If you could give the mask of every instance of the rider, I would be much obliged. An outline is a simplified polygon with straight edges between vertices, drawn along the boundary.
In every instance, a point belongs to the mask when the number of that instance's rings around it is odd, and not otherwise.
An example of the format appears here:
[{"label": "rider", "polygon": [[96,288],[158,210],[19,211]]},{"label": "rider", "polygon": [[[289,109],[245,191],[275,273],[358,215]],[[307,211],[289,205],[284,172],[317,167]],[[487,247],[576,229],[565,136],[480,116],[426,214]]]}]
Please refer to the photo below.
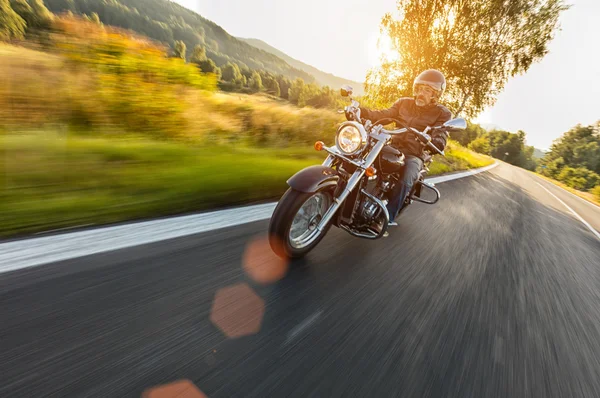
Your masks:
[{"label": "rider", "polygon": [[[360,108],[362,119],[369,120],[374,123],[380,120],[390,118],[397,119],[409,127],[422,131],[427,127],[441,126],[445,122],[451,119],[451,112],[445,107],[437,103],[446,88],[446,80],[442,73],[433,69],[425,70],[415,78],[413,86],[413,97],[404,97],[395,102],[391,108],[379,111]],[[392,138],[392,145],[403,152],[405,156],[405,166],[401,172],[400,181],[396,186],[390,196],[390,201],[387,206],[390,218],[390,225],[396,225],[395,220],[414,184],[417,180],[424,164],[422,145],[418,142],[419,138],[410,132]],[[448,133],[443,130],[431,130],[431,135],[427,135],[427,139],[440,150],[444,149],[447,143]],[[389,124],[390,120],[382,123]]]}]

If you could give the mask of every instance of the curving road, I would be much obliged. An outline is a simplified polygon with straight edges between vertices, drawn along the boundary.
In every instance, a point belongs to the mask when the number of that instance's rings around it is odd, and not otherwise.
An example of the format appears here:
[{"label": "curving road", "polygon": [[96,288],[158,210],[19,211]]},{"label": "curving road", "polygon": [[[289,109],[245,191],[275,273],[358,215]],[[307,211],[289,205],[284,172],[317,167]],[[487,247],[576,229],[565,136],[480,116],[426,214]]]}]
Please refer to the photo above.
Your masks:
[{"label": "curving road", "polygon": [[[169,240],[0,274],[0,397],[139,397],[146,389],[180,380],[190,380],[209,397],[600,397],[600,240],[591,230],[600,231],[600,209],[518,168],[502,164],[491,171],[438,185],[443,199],[434,207],[415,203],[403,216],[389,238],[374,242],[360,240],[333,229],[316,250],[275,283],[258,283],[278,273],[280,265],[259,246],[267,226],[266,220]],[[261,275],[247,266],[266,263],[276,268]]]}]

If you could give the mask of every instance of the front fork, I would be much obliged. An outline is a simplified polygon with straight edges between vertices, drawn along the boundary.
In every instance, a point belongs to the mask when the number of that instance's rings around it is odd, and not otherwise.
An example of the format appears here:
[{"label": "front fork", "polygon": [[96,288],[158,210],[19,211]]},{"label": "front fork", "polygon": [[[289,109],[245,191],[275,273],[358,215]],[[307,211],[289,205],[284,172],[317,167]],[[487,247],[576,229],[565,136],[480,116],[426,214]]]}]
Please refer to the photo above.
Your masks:
[{"label": "front fork", "polygon": [[[348,196],[355,188],[362,178],[367,168],[373,164],[385,145],[385,140],[381,139],[376,143],[369,154],[360,167],[359,166],[349,179],[344,189],[338,196],[333,198],[334,203],[330,207],[318,225],[317,228],[320,232],[324,230],[336,212]],[[327,159],[323,163],[322,165],[330,167],[334,160],[335,155],[330,154]],[[384,221],[386,226],[389,221],[389,216],[386,211],[384,214],[388,219]]]}]

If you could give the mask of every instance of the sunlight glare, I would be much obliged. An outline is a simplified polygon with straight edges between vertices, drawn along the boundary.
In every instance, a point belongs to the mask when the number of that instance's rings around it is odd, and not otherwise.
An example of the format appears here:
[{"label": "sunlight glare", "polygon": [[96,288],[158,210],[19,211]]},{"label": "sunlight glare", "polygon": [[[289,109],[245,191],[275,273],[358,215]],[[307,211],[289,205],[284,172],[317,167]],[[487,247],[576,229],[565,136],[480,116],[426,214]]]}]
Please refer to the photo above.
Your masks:
[{"label": "sunlight glare", "polygon": [[383,62],[391,62],[399,60],[399,54],[394,48],[391,38],[385,32],[380,34],[372,35],[369,41],[369,65],[373,68],[381,66]]}]

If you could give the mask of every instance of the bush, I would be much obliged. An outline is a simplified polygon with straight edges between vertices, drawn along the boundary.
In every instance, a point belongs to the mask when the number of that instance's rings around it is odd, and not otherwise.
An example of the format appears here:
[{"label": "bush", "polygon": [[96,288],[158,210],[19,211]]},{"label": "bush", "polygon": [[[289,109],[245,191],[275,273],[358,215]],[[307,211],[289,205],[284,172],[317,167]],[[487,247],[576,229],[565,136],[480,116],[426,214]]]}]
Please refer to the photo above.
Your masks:
[{"label": "bush", "polygon": [[125,35],[111,28],[107,28],[78,18],[65,17],[54,19],[54,32],[51,37],[55,54],[44,53],[10,46],[3,47],[0,73],[13,79],[0,81],[0,125],[9,126],[13,125],[28,126],[51,123],[62,123],[83,125],[91,127],[118,126],[127,130],[168,135],[180,134],[187,124],[185,112],[190,106],[186,99],[186,89],[198,89],[213,92],[216,88],[216,76],[212,74],[202,74],[194,64],[187,64],[181,59],[167,57],[165,49],[145,39]]},{"label": "bush", "polygon": [[600,200],[600,185],[597,185],[596,187],[591,190],[591,192],[595,197],[596,199]]},{"label": "bush", "polygon": [[471,142],[468,146],[468,148],[476,152],[484,154],[489,155],[491,149],[490,146],[489,141],[486,135],[485,135],[478,138]]},{"label": "bush", "polygon": [[600,176],[594,172],[587,169],[583,167],[576,168],[568,167],[568,166],[563,168],[560,172],[557,177],[558,180],[573,188],[580,190],[586,190],[590,189],[594,187],[600,183]]}]

